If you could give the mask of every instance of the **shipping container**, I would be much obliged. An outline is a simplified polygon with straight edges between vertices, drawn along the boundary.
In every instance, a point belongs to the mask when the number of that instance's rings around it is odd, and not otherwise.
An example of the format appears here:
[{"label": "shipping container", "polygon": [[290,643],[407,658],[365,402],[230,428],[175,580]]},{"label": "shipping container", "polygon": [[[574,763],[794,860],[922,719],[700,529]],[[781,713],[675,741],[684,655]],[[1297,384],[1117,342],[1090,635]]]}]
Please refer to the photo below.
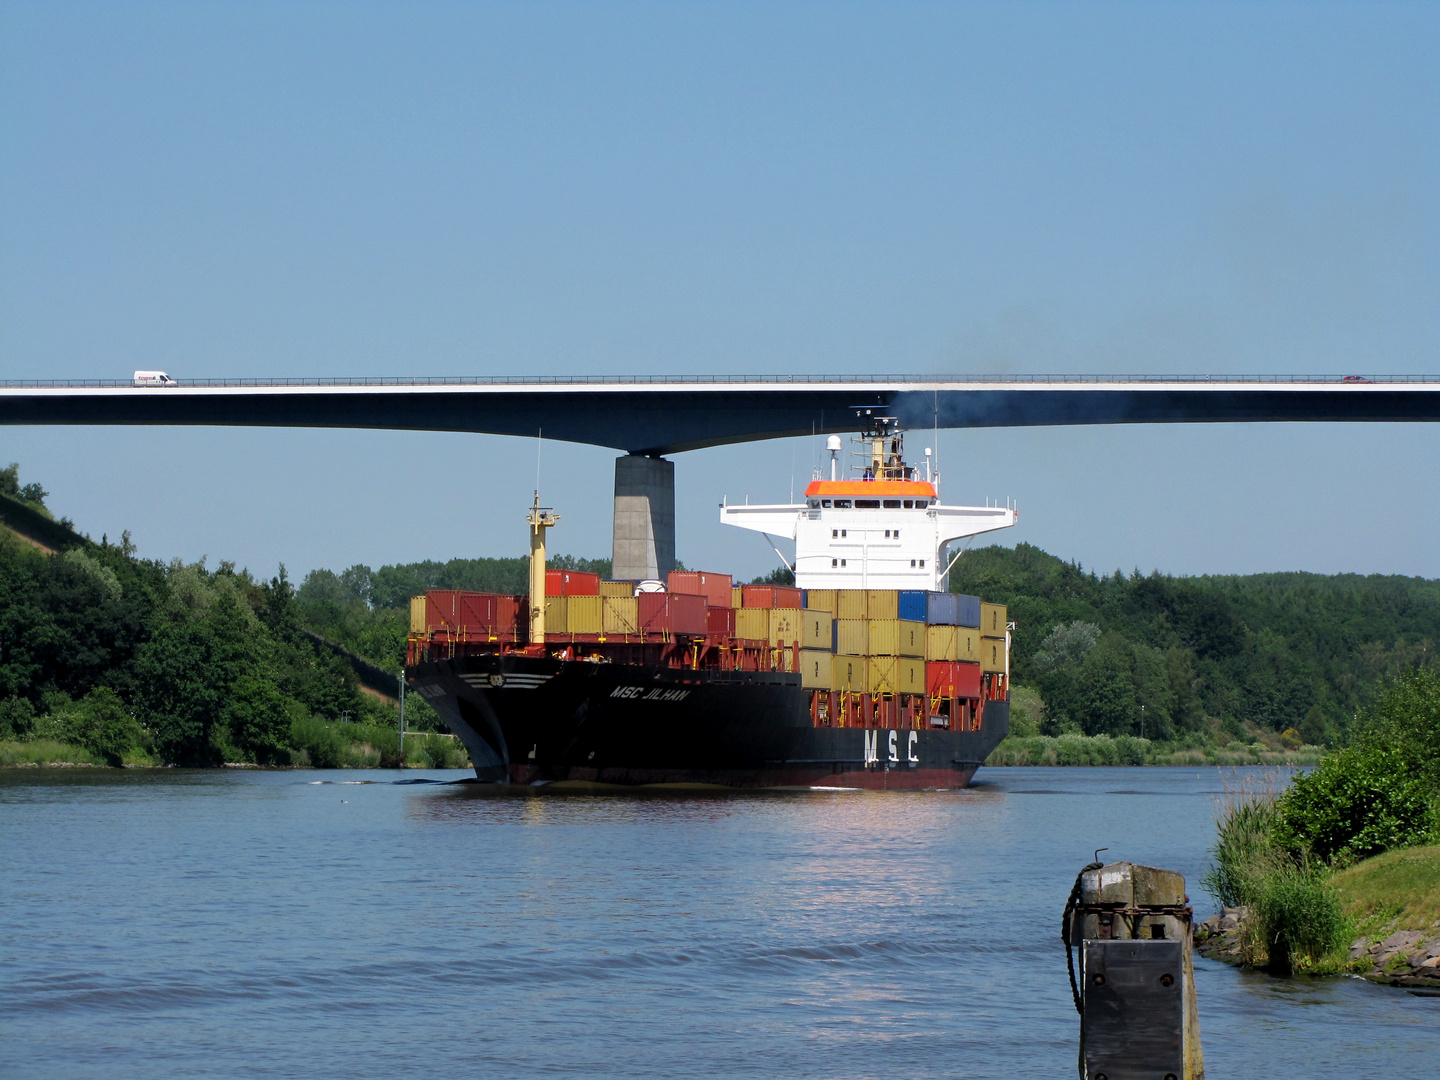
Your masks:
[{"label": "shipping container", "polygon": [[667,578],[667,589],[671,592],[704,595],[707,599],[707,605],[721,607],[730,605],[733,580],[732,575],[697,571],[671,571]]},{"label": "shipping container", "polygon": [[746,608],[772,608],[776,607],[775,598],[775,586],[765,585],[741,585],[742,606]]},{"label": "shipping container", "polygon": [[577,596],[584,595],[595,596],[599,595],[600,578],[598,574],[568,570],[545,570],[545,590],[547,596]]},{"label": "shipping container", "polygon": [[803,608],[775,608],[770,613],[770,623],[769,642],[773,645],[791,645],[801,640],[804,617]]},{"label": "shipping container", "polygon": [[933,662],[953,662],[959,660],[959,628],[953,625],[928,625],[927,630],[926,659]]},{"label": "shipping container", "polygon": [[868,590],[867,613],[866,617],[872,620],[892,620],[898,618],[898,590]]},{"label": "shipping container", "polygon": [[642,593],[637,598],[638,617],[640,631],[645,634],[664,632],[702,637],[706,632],[708,621],[708,607],[705,596],[663,592],[659,593]]},{"label": "shipping container", "polygon": [[957,624],[963,627],[980,628],[981,624],[981,602],[979,597],[962,594],[957,594],[958,610]]},{"label": "shipping container", "polygon": [[904,694],[923,694],[926,690],[926,661],[922,658],[902,656],[897,659],[897,692]]},{"label": "shipping container", "polygon": [[757,608],[745,607],[736,610],[735,621],[735,636],[744,639],[769,641],[771,609],[765,608]]},{"label": "shipping container", "polygon": [[547,595],[545,599],[545,629],[547,634],[569,632],[567,623],[568,605],[568,597]]},{"label": "shipping container", "polygon": [[838,589],[836,593],[836,603],[835,614],[838,619],[863,619],[868,618],[868,594],[867,590],[845,589]]},{"label": "shipping container", "polygon": [[792,586],[775,586],[775,608],[803,608],[803,590]]},{"label": "shipping container", "polygon": [[980,697],[981,672],[978,664],[960,662],[926,662],[925,690],[932,697],[946,697],[975,698]]},{"label": "shipping container", "polygon": [[602,580],[599,585],[599,594],[603,597],[635,597],[635,582],[631,580]]},{"label": "shipping container", "polygon": [[982,637],[980,641],[980,666],[983,671],[989,673],[1003,673],[1006,669],[1006,650],[1004,638]]},{"label": "shipping container", "polygon": [[824,611],[834,616],[836,609],[836,589],[811,589],[804,592],[804,606],[807,610]]},{"label": "shipping container", "polygon": [[927,598],[929,594],[925,591],[909,590],[903,590],[898,593],[898,619],[926,622],[928,609]]},{"label": "shipping container", "polygon": [[801,640],[803,648],[833,651],[835,646],[834,629],[834,622],[827,611],[806,609],[803,616]]},{"label": "shipping container", "polygon": [[927,627],[924,622],[903,619],[898,622],[898,655],[908,657],[924,658],[926,653],[927,635]]},{"label": "shipping container", "polygon": [[460,595],[460,590],[430,590],[425,594],[426,604],[426,619],[427,629],[431,631],[445,631],[453,633],[458,632]]},{"label": "shipping container", "polygon": [[872,694],[893,694],[898,692],[898,675],[899,659],[894,656],[873,656],[868,657],[867,691]]},{"label": "shipping container", "polygon": [[827,650],[812,650],[806,649],[801,652],[800,672],[802,676],[802,687],[808,689],[830,690],[832,675],[832,654]]},{"label": "shipping container", "polygon": [[410,606],[410,629],[412,633],[423,633],[427,631],[426,620],[426,599],[424,595],[411,597]]},{"label": "shipping container", "polygon": [[956,594],[941,592],[930,592],[926,594],[926,622],[931,625],[958,625],[960,621],[960,598]]},{"label": "shipping container", "polygon": [[715,606],[707,606],[707,634],[729,638],[733,638],[737,636],[736,618],[738,609],[728,606],[721,607]]},{"label": "shipping container", "polygon": [[731,591],[731,596],[730,605],[734,608],[739,608],[743,606],[742,602],[743,598],[743,590],[741,586],[732,586]]},{"label": "shipping container", "polygon": [[634,635],[639,633],[638,599],[633,596],[602,596],[602,631],[607,635]]},{"label": "shipping container", "polygon": [[835,621],[835,650],[837,654],[858,655],[862,656],[870,653],[869,621],[862,619],[840,619]]},{"label": "shipping container", "polygon": [[896,656],[899,650],[899,621],[894,619],[868,619],[868,647],[866,652],[871,655]]},{"label": "shipping container", "polygon": [[1005,605],[982,603],[980,627],[982,636],[1003,638],[1007,627],[1007,614]]},{"label": "shipping container", "polygon": [[957,627],[958,641],[957,659],[963,662],[978,663],[981,657],[981,638],[978,630],[967,627]]},{"label": "shipping container", "polygon": [[597,595],[573,595],[566,597],[567,609],[565,630],[573,634],[599,634],[603,632],[602,606],[603,598]]},{"label": "shipping container", "polygon": [[833,690],[857,693],[864,693],[868,691],[868,659],[862,655],[835,654],[831,664],[831,686]]}]

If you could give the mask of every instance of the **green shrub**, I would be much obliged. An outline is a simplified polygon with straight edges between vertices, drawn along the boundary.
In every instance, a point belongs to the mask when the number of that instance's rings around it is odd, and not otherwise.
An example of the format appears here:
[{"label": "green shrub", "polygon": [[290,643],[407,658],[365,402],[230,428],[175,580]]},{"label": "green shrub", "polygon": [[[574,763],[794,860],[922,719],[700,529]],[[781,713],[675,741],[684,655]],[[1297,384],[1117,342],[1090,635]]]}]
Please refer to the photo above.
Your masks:
[{"label": "green shrub", "polygon": [[1263,947],[1265,966],[1276,973],[1338,969],[1340,952],[1349,941],[1352,925],[1343,912],[1337,890],[1324,879],[1318,870],[1292,865],[1266,874],[1251,882],[1249,930]]},{"label": "green shrub", "polygon": [[1325,862],[1351,862],[1394,848],[1429,842],[1437,836],[1437,815],[1432,792],[1398,751],[1353,747],[1329,754],[1312,774],[1298,777],[1280,801],[1275,835],[1279,844],[1294,855],[1312,854]]}]

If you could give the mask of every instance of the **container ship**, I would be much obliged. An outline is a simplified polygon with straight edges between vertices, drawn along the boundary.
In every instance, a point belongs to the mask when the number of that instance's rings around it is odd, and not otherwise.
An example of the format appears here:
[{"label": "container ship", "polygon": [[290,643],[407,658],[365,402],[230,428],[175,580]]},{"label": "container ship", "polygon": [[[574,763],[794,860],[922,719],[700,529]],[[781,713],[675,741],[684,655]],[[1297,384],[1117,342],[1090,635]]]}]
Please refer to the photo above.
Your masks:
[{"label": "container ship", "polygon": [[840,469],[841,438],[829,437],[829,476],[818,469],[801,502],[781,505],[720,504],[721,523],[795,541],[794,587],[734,583],[729,575],[677,569],[663,581],[615,581],[545,566],[546,533],[559,519],[536,499],[528,518],[531,554],[528,597],[435,589],[412,599],[407,663],[408,686],[428,700],[468,749],[478,780],[504,784],[715,785],[734,787],[945,789],[963,787],[1008,731],[1010,627],[1005,607],[943,590],[950,566],[941,562],[947,543],[1015,524],[1014,508],[946,506],[940,502],[929,449],[923,473],[903,460],[903,435],[891,418],[865,416],[853,467]]}]

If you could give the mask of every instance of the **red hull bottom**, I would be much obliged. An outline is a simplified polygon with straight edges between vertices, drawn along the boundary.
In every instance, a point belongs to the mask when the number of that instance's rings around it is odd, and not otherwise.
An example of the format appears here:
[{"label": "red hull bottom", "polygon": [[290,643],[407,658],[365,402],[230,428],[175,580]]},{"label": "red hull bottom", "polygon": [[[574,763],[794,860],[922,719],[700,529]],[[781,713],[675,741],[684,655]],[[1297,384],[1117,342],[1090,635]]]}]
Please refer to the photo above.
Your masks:
[{"label": "red hull bottom", "polygon": [[747,789],[780,788],[804,789],[929,790],[964,788],[970,784],[977,767],[939,768],[859,768],[836,772],[829,769],[784,768],[771,770],[697,770],[570,767],[559,777],[555,769],[512,763],[509,767],[509,783],[522,786],[561,783],[626,786],[721,787]]}]

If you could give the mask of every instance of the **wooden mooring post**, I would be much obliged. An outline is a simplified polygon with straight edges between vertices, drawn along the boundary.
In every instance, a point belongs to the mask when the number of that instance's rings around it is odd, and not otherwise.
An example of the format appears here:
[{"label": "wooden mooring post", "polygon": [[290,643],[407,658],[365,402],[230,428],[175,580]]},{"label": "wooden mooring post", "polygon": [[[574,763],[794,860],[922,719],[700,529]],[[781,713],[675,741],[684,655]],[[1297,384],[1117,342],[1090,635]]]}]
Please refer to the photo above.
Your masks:
[{"label": "wooden mooring post", "polygon": [[[1081,1018],[1079,1072],[1083,1080],[1203,1080],[1204,1070],[1194,985],[1191,943],[1192,914],[1181,873],[1121,861],[1104,865],[1094,862],[1081,871],[1065,910],[1064,934],[1075,1002]],[[1075,966],[1071,948],[1079,951],[1079,971]]]}]

